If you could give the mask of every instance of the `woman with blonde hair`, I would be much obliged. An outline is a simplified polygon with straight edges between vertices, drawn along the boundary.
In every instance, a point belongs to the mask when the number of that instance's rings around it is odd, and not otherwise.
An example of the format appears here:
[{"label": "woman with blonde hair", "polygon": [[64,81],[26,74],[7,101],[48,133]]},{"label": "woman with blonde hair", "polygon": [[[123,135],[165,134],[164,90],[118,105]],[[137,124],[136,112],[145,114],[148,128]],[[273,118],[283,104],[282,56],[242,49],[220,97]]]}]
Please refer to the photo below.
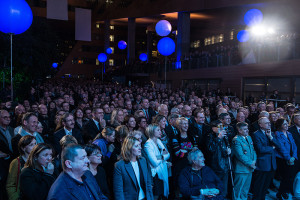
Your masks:
[{"label": "woman with blonde hair", "polygon": [[148,171],[146,160],[141,156],[141,144],[135,137],[129,136],[125,138],[122,146],[121,153],[122,159],[115,164],[114,179],[113,183],[114,193],[115,199],[120,200],[141,200],[145,199],[149,200],[153,200],[152,188],[150,175]]},{"label": "woman with blonde hair", "polygon": [[124,119],[124,116],[123,109],[122,109],[119,108],[115,109],[112,111],[110,125],[114,128],[115,128],[123,123]]},{"label": "woman with blonde hair", "polygon": [[156,199],[161,196],[168,197],[169,193],[168,170],[168,166],[169,168],[172,164],[166,161],[170,158],[170,155],[168,151],[161,141],[160,139],[162,135],[162,133],[160,127],[156,124],[151,124],[146,128],[146,132],[150,138],[147,141],[144,146],[145,151],[150,164],[152,177],[153,177],[153,188],[154,198]]}]

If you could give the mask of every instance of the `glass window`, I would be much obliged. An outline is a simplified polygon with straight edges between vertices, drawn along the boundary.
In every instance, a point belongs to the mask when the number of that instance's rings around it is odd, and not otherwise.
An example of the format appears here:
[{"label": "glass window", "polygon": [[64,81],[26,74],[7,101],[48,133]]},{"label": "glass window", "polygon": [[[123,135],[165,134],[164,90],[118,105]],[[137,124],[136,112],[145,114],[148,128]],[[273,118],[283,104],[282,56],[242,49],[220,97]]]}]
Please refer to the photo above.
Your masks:
[{"label": "glass window", "polygon": [[114,60],[113,59],[109,59],[109,66],[114,66]]},{"label": "glass window", "polygon": [[114,30],[114,26],[112,25],[110,25],[110,30]]},{"label": "glass window", "polygon": [[114,42],[114,35],[111,35],[109,36],[110,42]]}]

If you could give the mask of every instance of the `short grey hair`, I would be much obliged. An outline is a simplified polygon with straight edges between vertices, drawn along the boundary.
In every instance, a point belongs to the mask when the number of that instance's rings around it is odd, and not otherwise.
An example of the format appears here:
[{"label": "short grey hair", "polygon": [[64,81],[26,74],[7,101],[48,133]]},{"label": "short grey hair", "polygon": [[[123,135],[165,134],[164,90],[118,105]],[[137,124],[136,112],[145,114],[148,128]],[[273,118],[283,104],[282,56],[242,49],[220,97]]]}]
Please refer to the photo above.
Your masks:
[{"label": "short grey hair", "polygon": [[197,148],[193,148],[195,149],[191,149],[193,150],[189,152],[187,158],[190,164],[192,165],[195,160],[197,159],[197,155],[200,153],[202,153],[202,151]]}]

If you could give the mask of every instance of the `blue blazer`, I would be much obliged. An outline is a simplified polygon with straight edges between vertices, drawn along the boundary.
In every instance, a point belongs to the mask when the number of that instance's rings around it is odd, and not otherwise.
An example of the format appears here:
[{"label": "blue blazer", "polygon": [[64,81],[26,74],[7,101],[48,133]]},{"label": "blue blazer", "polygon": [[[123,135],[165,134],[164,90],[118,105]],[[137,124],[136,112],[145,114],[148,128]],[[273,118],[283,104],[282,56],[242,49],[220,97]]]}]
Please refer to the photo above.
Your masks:
[{"label": "blue blazer", "polygon": [[[78,190],[78,185],[73,178],[63,171],[53,184],[48,194],[47,200],[85,200],[83,193],[82,195],[82,190]],[[86,171],[82,178],[86,180],[85,181],[91,192],[96,200],[107,200],[107,197],[104,196],[101,191],[95,179],[90,171]]]},{"label": "blue blazer", "polygon": [[253,139],[254,145],[256,152],[257,155],[256,170],[263,171],[272,171],[276,170],[277,167],[276,162],[276,156],[275,149],[272,147],[275,146],[275,148],[280,149],[280,144],[275,137],[274,133],[272,133],[273,138],[272,142],[260,129],[253,133]]},{"label": "blue blazer", "polygon": [[[125,161],[122,159],[115,164],[115,168],[113,180],[114,195],[116,200],[138,200],[139,192],[139,185],[138,185],[134,170],[130,162]],[[153,199],[151,176],[148,170],[147,164],[145,158],[141,157],[138,161],[141,169],[140,174],[142,173],[143,175],[145,187],[146,192],[145,190],[144,192],[147,200],[153,200],[154,198]]]},{"label": "blue blazer", "polygon": [[[297,147],[293,138],[292,134],[289,132],[287,132],[287,137],[285,137],[284,133],[279,131],[276,131],[275,134],[276,139],[277,139],[281,146],[282,147],[278,150],[277,148],[276,153],[277,157],[287,160],[287,161],[290,160],[291,157],[293,157],[297,159]],[[291,156],[291,152],[292,150],[292,154]]]}]

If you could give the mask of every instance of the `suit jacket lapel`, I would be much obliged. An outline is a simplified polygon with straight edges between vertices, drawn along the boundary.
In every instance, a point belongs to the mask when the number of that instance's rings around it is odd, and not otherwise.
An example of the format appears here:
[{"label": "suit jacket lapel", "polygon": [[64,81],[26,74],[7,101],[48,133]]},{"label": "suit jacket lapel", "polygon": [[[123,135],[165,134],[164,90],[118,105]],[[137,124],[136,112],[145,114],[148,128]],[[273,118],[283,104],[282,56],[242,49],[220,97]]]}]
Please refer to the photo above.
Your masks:
[{"label": "suit jacket lapel", "polygon": [[97,192],[93,186],[92,182],[88,179],[85,179],[87,185],[91,192],[95,198],[96,199],[100,199],[98,197],[98,193]]},{"label": "suit jacket lapel", "polygon": [[138,185],[136,177],[132,166],[130,162],[125,162],[125,168],[127,172],[132,180],[134,184],[136,189],[138,189]]},{"label": "suit jacket lapel", "polygon": [[[146,181],[147,177],[147,170],[143,170],[148,168],[146,167],[148,166],[143,165],[145,164],[139,161],[141,160],[138,160],[138,161],[140,164],[144,179],[145,183],[147,183],[147,179]],[[145,193],[146,195],[146,191],[144,191]]]}]

